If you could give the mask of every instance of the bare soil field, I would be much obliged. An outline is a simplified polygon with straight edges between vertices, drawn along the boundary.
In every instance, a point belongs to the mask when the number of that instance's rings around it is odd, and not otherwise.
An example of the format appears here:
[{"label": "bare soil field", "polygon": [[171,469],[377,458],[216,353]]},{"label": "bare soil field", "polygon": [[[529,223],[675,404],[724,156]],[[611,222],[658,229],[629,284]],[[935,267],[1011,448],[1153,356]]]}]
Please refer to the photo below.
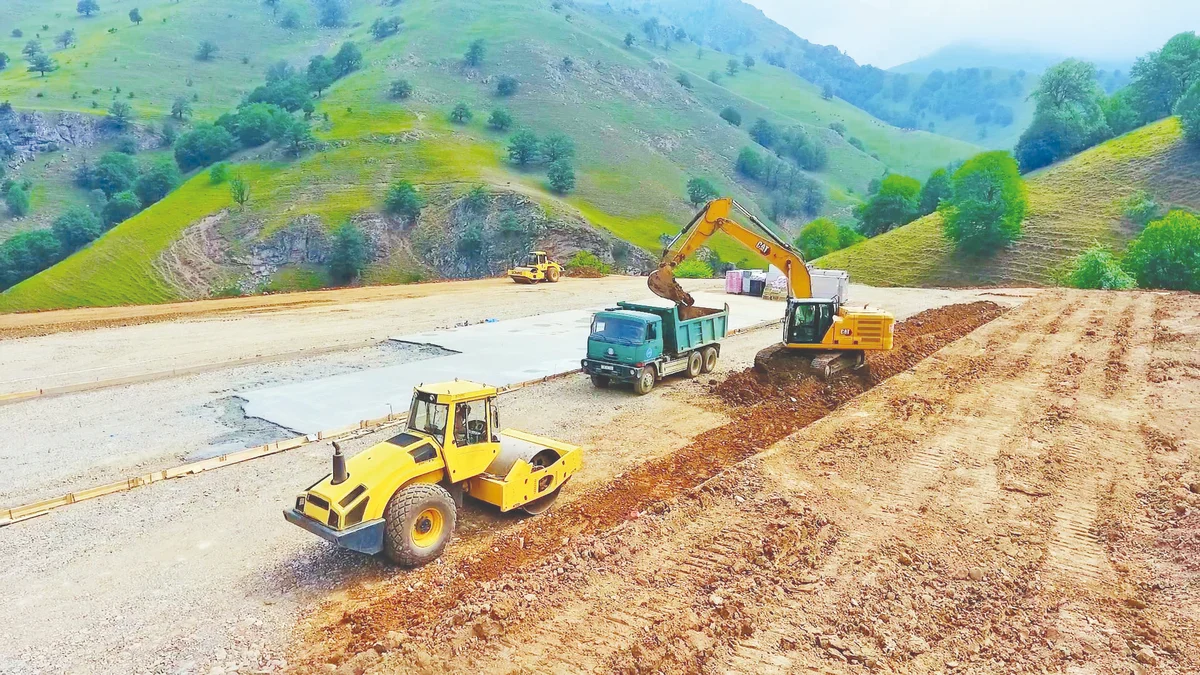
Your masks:
[{"label": "bare soil field", "polygon": [[1200,299],[1193,295],[1048,291],[1010,312],[984,302],[925,311],[897,327],[897,351],[870,361],[868,371],[826,385],[776,372],[768,378],[748,370],[706,383],[696,403],[724,415],[676,451],[636,462],[609,480],[586,484],[546,517],[512,523],[427,567],[351,584],[310,611],[295,632],[290,661],[302,670],[349,672],[906,672],[1198,672],[1200,664],[1200,461],[1195,411],[1200,405]]}]

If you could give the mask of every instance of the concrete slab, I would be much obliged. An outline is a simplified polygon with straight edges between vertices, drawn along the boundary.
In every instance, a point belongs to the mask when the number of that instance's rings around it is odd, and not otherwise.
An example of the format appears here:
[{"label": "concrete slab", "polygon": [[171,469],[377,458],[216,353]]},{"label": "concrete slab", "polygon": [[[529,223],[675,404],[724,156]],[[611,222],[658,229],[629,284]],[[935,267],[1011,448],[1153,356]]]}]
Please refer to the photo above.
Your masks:
[{"label": "concrete slab", "polygon": [[[582,357],[592,314],[603,307],[534,315],[528,318],[477,324],[445,330],[398,336],[394,340],[438,346],[456,353],[440,357],[239,393],[246,400],[245,415],[260,418],[306,435],[407,409],[413,387],[424,382],[469,379],[497,386],[507,386],[574,370]],[[696,304],[712,308],[730,304],[729,330],[737,330],[781,318],[784,304],[752,297],[709,293],[696,293]],[[637,302],[670,306],[667,302],[655,297]]]}]

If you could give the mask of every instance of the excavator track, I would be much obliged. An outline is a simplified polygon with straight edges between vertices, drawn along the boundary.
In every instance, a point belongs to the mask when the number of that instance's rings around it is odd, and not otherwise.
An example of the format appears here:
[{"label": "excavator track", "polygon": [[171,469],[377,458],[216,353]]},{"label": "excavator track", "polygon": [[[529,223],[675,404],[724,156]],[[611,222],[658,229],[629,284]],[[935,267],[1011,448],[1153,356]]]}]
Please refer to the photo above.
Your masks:
[{"label": "excavator track", "polygon": [[861,351],[817,351],[789,349],[779,344],[761,350],[755,357],[754,367],[756,371],[770,378],[793,378],[799,376],[808,376],[827,381],[835,378],[841,373],[863,367],[866,362],[865,353]]}]

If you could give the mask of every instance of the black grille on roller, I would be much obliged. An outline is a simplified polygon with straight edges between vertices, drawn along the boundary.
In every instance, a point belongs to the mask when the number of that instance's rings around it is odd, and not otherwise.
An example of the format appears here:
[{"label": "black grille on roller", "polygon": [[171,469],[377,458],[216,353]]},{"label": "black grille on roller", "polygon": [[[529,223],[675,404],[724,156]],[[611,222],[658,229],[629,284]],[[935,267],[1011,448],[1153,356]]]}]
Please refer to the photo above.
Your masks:
[{"label": "black grille on roller", "polygon": [[329,510],[329,503],[325,500],[311,493],[307,495],[307,502],[312,504],[317,507],[324,510]]},{"label": "black grille on roller", "polygon": [[330,510],[327,522],[328,526],[335,529],[340,529],[340,522],[338,514]]},{"label": "black grille on roller", "polygon": [[345,526],[348,527],[358,524],[362,521],[365,513],[365,509],[369,501],[369,498],[361,500],[363,501],[346,514]]},{"label": "black grille on roller", "polygon": [[365,485],[359,485],[339,501],[339,505],[344,508],[351,504],[366,491]]}]

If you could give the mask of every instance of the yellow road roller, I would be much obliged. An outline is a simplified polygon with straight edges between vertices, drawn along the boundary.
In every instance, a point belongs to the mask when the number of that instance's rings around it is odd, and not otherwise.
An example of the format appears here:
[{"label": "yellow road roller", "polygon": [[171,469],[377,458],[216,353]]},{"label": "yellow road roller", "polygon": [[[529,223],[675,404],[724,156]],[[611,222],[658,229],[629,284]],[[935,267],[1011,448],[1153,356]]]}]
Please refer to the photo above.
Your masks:
[{"label": "yellow road roller", "polygon": [[335,442],[333,472],[296,497],[294,505],[283,512],[286,520],[339,546],[371,555],[382,553],[399,565],[418,566],[437,559],[450,539],[466,495],[498,507],[504,513],[518,508],[531,515],[541,514],[551,506],[565,482],[582,467],[582,449],[576,446],[512,429],[500,429],[496,387],[458,380],[439,384],[418,386],[414,391],[406,428],[395,436],[347,459]]},{"label": "yellow road roller", "polygon": [[534,284],[542,281],[557,282],[561,276],[563,270],[562,266],[555,262],[549,260],[547,253],[543,251],[533,251],[524,264],[508,270],[507,274],[514,282],[524,284]]}]

